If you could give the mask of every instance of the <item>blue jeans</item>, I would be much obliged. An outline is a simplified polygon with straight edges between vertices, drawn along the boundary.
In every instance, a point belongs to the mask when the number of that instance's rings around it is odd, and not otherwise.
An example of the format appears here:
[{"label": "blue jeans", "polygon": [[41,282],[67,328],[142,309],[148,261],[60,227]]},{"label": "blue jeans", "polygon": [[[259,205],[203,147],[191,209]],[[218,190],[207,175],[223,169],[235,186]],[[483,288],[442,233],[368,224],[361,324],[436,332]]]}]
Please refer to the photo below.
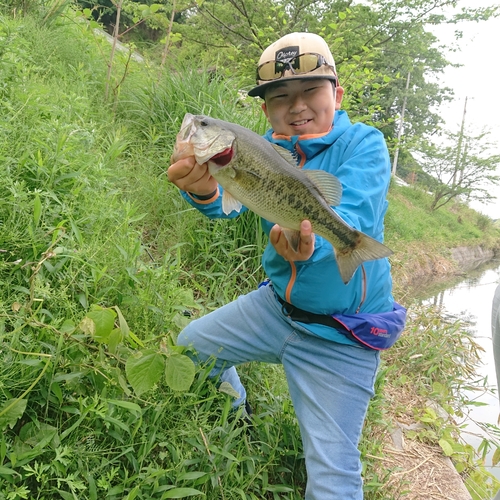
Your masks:
[{"label": "blue jeans", "polygon": [[229,382],[241,396],[234,404],[239,406],[247,395],[234,366],[251,361],[278,363],[283,365],[301,432],[307,472],[306,500],[359,500],[363,499],[360,456],[358,445],[369,402],[374,393],[374,382],[379,363],[379,353],[359,347],[329,341],[314,335],[284,315],[271,287],[266,285],[189,324],[178,336],[178,345],[193,346],[202,362],[214,356],[217,360],[211,376],[221,375],[220,380]]}]

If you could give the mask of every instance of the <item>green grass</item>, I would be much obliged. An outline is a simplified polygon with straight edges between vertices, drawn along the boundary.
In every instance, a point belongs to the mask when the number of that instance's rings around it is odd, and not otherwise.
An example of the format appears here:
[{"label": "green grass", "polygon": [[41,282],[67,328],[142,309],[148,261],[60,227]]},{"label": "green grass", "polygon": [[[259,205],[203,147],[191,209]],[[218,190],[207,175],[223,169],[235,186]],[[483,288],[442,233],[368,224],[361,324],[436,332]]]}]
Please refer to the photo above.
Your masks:
[{"label": "green grass", "polygon": [[[175,337],[190,318],[207,312],[256,287],[264,276],[259,260],[266,243],[257,217],[250,212],[233,221],[210,221],[189,206],[165,177],[175,137],[185,112],[204,113],[240,123],[262,133],[267,123],[255,101],[240,98],[237,81],[187,68],[166,72],[159,78],[156,69],[134,63],[110,103],[104,97],[108,48],[66,12],[67,17],[54,17],[50,23],[30,16],[14,19],[0,15],[0,147],[2,195],[0,205],[0,499],[109,499],[194,498],[221,499],[303,498],[306,477],[298,428],[281,367],[251,364],[241,369],[256,414],[256,426],[249,432],[229,412],[231,398],[206,380],[209,367],[200,367],[189,390],[173,390],[169,377],[143,378],[149,389],[136,392],[133,365],[144,355],[162,369],[185,358],[173,345]],[[403,249],[416,241],[428,242],[435,248],[495,239],[489,221],[461,206],[429,213],[427,197],[417,190],[392,186],[386,227],[389,243]],[[377,467],[368,456],[378,456],[382,449],[380,433],[388,424],[384,377],[400,368],[395,358],[393,371],[386,366],[379,376],[361,445],[365,466],[366,499],[387,499],[378,486],[386,481],[391,470]],[[118,58],[113,76],[115,84],[124,73],[123,62]],[[422,387],[433,386],[428,378],[418,381]],[[415,352],[431,344],[416,345]],[[420,377],[427,372],[415,367]]]},{"label": "green grass", "polygon": [[485,247],[498,246],[499,232],[491,219],[477,212],[458,202],[452,202],[445,208],[435,211],[430,210],[432,197],[417,187],[401,187],[392,183],[389,194],[389,208],[386,218],[386,235],[388,244],[397,246],[417,241],[425,241],[431,244],[433,249],[443,245],[449,248],[464,245],[484,245]]}]

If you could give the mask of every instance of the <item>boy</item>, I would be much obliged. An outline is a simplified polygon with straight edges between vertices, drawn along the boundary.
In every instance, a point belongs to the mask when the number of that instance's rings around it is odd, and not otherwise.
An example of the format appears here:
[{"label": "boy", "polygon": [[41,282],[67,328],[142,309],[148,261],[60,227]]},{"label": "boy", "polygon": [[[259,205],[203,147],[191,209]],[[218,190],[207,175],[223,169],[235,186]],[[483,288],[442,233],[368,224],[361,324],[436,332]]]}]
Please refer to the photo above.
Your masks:
[{"label": "boy", "polygon": [[[358,500],[363,498],[360,455],[357,448],[369,402],[374,393],[374,382],[379,363],[379,351],[366,348],[320,319],[334,313],[352,314],[392,311],[393,304],[390,266],[386,258],[368,262],[360,266],[347,286],[341,281],[331,244],[313,233],[314,229],[307,219],[301,223],[300,242],[297,252],[291,249],[280,227],[263,220],[263,226],[270,239],[263,255],[263,267],[272,282],[189,324],[178,337],[178,344],[193,346],[202,361],[213,357],[218,358],[212,375],[230,383],[240,395],[234,405],[246,403],[246,394],[234,366],[245,362],[258,361],[283,364],[301,432],[308,478],[305,495],[306,500]],[[249,92],[250,96],[264,98],[262,108],[272,128],[265,135],[266,139],[296,153],[299,159],[298,168],[326,170],[338,177],[343,186],[342,203],[333,209],[349,224],[381,242],[383,238],[383,220],[387,207],[386,196],[390,179],[390,163],[387,148],[381,133],[365,124],[351,124],[345,112],[340,110],[344,89],[339,85],[333,57],[325,41],[316,34],[292,33],[275,42],[262,53],[257,70],[257,85]],[[182,191],[185,199],[209,217],[223,217],[220,188],[208,172],[206,164],[198,166],[192,157],[177,161],[169,167],[168,176]],[[295,321],[291,312],[295,308],[306,314]],[[315,313],[312,322],[307,317],[308,313]]]}]

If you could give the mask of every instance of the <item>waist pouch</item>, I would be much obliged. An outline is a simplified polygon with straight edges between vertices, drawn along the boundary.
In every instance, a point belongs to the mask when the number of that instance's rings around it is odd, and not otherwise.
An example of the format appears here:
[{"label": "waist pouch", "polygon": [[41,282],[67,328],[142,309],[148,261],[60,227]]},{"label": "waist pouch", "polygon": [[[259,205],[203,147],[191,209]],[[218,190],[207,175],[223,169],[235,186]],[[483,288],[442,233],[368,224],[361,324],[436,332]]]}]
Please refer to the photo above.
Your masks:
[{"label": "waist pouch", "polygon": [[398,303],[394,302],[392,311],[380,313],[360,313],[349,315],[342,314],[324,315],[317,314],[302,310],[285,301],[275,293],[278,300],[282,305],[282,312],[296,322],[323,324],[337,329],[339,332],[356,341],[364,347],[368,349],[379,350],[385,350],[389,348],[397,341],[404,329],[406,321],[406,309]]}]

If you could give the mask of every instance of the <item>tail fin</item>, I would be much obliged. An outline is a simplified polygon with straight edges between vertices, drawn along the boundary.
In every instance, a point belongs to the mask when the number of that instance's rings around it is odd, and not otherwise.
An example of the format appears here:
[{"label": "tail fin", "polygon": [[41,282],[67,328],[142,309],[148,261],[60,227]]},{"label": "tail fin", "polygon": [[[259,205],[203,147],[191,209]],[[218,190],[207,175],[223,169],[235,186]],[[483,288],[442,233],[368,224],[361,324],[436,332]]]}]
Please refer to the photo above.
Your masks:
[{"label": "tail fin", "polygon": [[343,281],[346,285],[350,281],[352,277],[359,265],[366,261],[374,260],[390,256],[394,252],[386,246],[374,239],[368,236],[363,233],[359,233],[359,239],[356,247],[352,250],[344,253],[336,252],[336,258],[340,274]]}]

